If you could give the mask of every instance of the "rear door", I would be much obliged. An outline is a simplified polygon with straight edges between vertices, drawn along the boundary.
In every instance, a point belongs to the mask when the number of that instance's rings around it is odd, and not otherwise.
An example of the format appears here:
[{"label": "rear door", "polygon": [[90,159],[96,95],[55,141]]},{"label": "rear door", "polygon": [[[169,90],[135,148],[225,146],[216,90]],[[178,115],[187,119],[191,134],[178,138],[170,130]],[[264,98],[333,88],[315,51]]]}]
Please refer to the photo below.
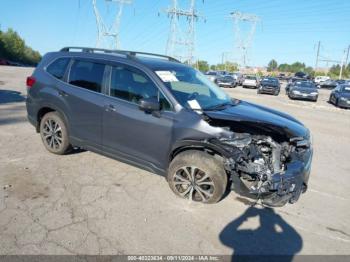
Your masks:
[{"label": "rear door", "polygon": [[[133,159],[137,162],[151,163],[157,167],[164,169],[167,161],[171,138],[174,114],[169,103],[148,75],[140,70],[130,66],[122,64],[116,64],[110,67],[110,84],[109,95],[105,102],[105,110],[103,116],[103,144],[107,150],[124,155],[129,159]],[[148,97],[157,97],[160,102],[162,109],[158,117],[140,110],[138,106],[138,101],[142,98]]]},{"label": "rear door", "polygon": [[89,144],[95,147],[101,147],[102,143],[102,116],[105,96],[102,93],[102,88],[104,84],[104,76],[106,65],[97,60],[76,58],[72,60],[67,81],[68,82],[62,86],[60,95],[66,100],[69,109],[70,127],[70,136],[84,144]]}]

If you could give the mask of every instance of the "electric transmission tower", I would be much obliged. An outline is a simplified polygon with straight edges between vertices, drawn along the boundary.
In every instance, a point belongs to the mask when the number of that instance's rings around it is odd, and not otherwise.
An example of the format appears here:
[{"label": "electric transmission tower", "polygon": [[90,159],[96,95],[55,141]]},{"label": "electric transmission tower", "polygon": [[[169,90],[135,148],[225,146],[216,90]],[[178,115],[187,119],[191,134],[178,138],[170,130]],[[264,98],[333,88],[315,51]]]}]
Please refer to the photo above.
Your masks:
[{"label": "electric transmission tower", "polygon": [[108,47],[112,49],[116,49],[120,48],[120,41],[119,37],[120,25],[124,4],[131,4],[133,0],[103,0],[107,3],[114,3],[118,4],[118,9],[113,23],[109,28],[105,23],[101,15],[97,6],[96,0],[92,0],[94,12],[96,18],[97,30],[97,34],[96,47],[103,47],[107,42]]},{"label": "electric transmission tower", "polygon": [[[235,46],[237,51],[238,57],[239,55],[240,66],[247,66],[248,60],[248,52],[252,45],[257,23],[260,21],[260,18],[254,14],[243,13],[238,11],[230,13],[230,18],[232,18],[234,23]],[[241,29],[242,23],[249,24],[247,25],[251,27],[244,34]]]},{"label": "electric transmission tower", "polygon": [[[166,54],[175,57],[181,61],[185,61],[189,64],[192,64],[194,62],[195,40],[195,23],[201,17],[197,12],[195,8],[195,0],[190,0],[190,7],[187,11],[178,7],[178,0],[172,0],[172,7],[169,7],[166,11],[171,20],[170,31],[166,47]],[[185,32],[182,31],[180,25],[180,18],[183,17],[187,20],[188,24],[187,28]]]}]

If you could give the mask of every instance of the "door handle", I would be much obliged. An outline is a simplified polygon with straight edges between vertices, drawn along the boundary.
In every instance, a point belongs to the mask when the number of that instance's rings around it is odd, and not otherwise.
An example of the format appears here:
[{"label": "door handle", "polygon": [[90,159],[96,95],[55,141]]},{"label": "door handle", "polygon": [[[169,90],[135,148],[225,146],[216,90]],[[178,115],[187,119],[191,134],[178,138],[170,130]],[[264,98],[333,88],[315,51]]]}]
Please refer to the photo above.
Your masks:
[{"label": "door handle", "polygon": [[59,90],[58,92],[59,96],[63,97],[67,97],[68,95],[65,91]]},{"label": "door handle", "polygon": [[116,112],[117,111],[114,105],[110,104],[109,105],[105,105],[105,111],[108,112]]}]

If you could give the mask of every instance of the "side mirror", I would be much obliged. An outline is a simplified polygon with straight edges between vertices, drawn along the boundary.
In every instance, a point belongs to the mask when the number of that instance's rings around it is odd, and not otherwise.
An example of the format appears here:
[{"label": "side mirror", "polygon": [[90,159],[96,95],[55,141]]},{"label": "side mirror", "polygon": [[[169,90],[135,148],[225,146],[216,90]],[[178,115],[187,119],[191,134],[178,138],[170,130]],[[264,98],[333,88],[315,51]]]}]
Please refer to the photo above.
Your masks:
[{"label": "side mirror", "polygon": [[151,113],[155,111],[159,111],[160,109],[160,103],[159,103],[157,98],[153,97],[149,97],[151,98],[143,98],[139,100],[139,109],[146,112],[147,113]]}]

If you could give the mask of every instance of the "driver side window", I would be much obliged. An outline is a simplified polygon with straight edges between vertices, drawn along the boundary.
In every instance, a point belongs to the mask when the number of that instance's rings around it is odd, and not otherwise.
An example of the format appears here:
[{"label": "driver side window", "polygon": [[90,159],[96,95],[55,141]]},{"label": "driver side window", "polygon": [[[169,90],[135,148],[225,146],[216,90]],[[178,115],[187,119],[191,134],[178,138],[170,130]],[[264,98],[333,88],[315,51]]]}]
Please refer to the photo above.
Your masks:
[{"label": "driver side window", "polygon": [[149,98],[153,97],[157,98],[160,103],[163,110],[170,110],[171,107],[169,103],[158,89],[158,87],[141,71],[137,69],[126,66],[121,65],[119,66],[113,66],[112,69],[111,76],[110,95],[124,100],[138,104],[141,98]]}]

